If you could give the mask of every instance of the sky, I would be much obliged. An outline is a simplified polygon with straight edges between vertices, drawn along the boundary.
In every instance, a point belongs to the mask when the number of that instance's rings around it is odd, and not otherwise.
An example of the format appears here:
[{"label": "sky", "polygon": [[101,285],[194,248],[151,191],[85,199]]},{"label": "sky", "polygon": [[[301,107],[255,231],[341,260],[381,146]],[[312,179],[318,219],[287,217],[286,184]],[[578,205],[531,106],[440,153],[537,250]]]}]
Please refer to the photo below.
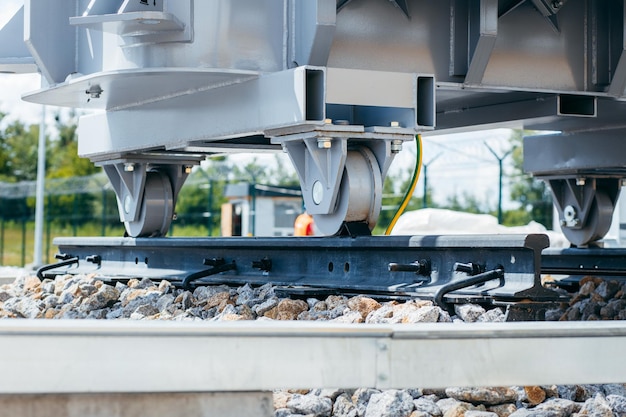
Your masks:
[{"label": "sky", "polygon": [[[485,201],[491,210],[497,209],[498,185],[498,161],[487,148],[486,143],[501,156],[509,148],[507,139],[512,132],[508,129],[493,130],[423,137],[423,162],[428,168],[422,168],[422,175],[416,188],[414,195],[420,198],[423,194],[424,173],[427,172],[428,186],[433,190],[434,201],[442,205],[453,195],[461,196],[465,193],[476,196],[480,202]],[[42,105],[24,102],[20,97],[25,93],[39,89],[41,81],[39,74],[0,74],[0,111],[7,114],[0,125],[0,128],[11,122],[18,120],[28,124],[37,124],[41,121]],[[408,178],[410,169],[415,165],[415,143],[407,143],[392,165],[390,172],[393,175],[404,175]],[[0,0],[0,29],[22,4],[22,0]],[[260,163],[274,164],[274,155],[262,154],[233,156],[234,160],[245,163],[255,157]],[[62,109],[49,107],[46,112],[47,128],[48,133],[54,135],[54,114]],[[505,209],[515,207],[508,197],[508,186],[503,192]],[[285,166],[291,166],[288,157],[281,153],[280,157],[285,159]]]}]

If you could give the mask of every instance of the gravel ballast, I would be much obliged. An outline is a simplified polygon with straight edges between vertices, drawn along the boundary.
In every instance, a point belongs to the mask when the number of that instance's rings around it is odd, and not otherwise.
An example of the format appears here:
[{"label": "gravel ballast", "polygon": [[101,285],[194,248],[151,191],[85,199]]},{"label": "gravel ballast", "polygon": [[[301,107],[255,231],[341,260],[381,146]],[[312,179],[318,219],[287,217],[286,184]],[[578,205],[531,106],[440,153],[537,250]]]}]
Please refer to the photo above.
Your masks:
[{"label": "gravel ballast", "polygon": [[[416,300],[404,302],[393,301],[381,302],[365,296],[348,297],[331,295],[323,299],[310,298],[306,300],[279,297],[269,283],[255,289],[247,285],[236,288],[225,286],[198,287],[193,291],[178,289],[165,280],[157,283],[147,279],[132,279],[126,284],[109,285],[93,277],[68,275],[41,281],[35,276],[22,275],[10,284],[0,285],[0,318],[168,320],[190,321],[277,320],[321,320],[346,323],[378,323],[382,324],[436,322],[497,322],[505,320],[505,312],[498,308],[486,311],[483,307],[470,304],[456,307],[453,317],[430,301]],[[356,417],[396,416],[403,417],[519,417],[523,416],[548,417],[589,416],[626,417],[626,385],[622,384],[596,385],[511,387],[448,388],[444,390],[415,389],[382,391],[369,388],[345,390],[278,391],[273,394],[277,417],[323,416]],[[626,284],[587,277],[581,283],[580,289],[568,302],[545,314],[548,320],[601,320],[626,318]]]}]

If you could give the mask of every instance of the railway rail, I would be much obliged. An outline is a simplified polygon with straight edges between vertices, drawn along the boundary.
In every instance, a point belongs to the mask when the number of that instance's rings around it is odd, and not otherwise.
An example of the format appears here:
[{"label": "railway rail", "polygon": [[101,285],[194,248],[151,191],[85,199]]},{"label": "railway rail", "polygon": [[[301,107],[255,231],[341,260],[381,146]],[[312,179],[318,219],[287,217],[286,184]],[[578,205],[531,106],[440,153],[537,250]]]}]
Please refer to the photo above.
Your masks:
[{"label": "railway rail", "polygon": [[269,282],[291,295],[308,296],[333,293],[350,294],[366,294],[379,298],[411,299],[416,298],[433,300],[441,307],[453,313],[455,304],[470,302],[508,308],[508,320],[538,320],[549,306],[564,301],[562,295],[542,286],[540,273],[541,251],[549,245],[546,235],[530,235],[337,237],[331,238],[162,238],[60,238],[55,241],[61,253],[59,263],[44,266],[37,272],[40,279],[61,274],[96,274],[103,279],[122,280],[137,277],[168,280],[183,288],[212,284],[245,285],[262,285]]}]

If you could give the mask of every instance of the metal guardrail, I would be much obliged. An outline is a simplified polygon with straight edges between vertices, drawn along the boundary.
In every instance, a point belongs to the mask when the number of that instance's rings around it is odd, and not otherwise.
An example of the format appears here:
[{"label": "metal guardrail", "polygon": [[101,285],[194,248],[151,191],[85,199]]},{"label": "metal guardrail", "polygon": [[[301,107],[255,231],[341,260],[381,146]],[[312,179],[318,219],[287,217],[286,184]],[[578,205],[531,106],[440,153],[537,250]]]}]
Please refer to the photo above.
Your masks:
[{"label": "metal guardrail", "polygon": [[[402,325],[341,324],[318,322],[249,322],[177,323],[173,322],[0,320],[0,367],[9,378],[0,379],[0,394],[132,393],[163,392],[229,392],[262,391],[283,388],[373,387],[382,389],[420,387],[537,385],[564,384],[621,383],[626,381],[626,361],[620,360],[626,347],[626,322],[608,322],[449,323]],[[594,361],[588,360],[593,351]]]}]

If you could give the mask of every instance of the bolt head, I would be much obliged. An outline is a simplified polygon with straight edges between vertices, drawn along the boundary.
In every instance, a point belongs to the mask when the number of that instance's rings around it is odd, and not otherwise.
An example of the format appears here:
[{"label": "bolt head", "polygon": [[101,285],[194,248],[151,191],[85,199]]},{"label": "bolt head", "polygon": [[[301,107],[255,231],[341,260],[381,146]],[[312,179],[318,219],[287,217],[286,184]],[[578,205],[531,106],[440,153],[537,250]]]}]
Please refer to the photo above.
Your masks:
[{"label": "bolt head", "polygon": [[323,149],[329,149],[332,147],[332,143],[331,139],[327,138],[320,138],[322,139],[318,139],[317,144],[318,144],[318,148]]},{"label": "bolt head", "polygon": [[403,146],[402,141],[392,141],[390,147],[391,154],[392,153],[398,153],[403,150],[402,149]]}]

